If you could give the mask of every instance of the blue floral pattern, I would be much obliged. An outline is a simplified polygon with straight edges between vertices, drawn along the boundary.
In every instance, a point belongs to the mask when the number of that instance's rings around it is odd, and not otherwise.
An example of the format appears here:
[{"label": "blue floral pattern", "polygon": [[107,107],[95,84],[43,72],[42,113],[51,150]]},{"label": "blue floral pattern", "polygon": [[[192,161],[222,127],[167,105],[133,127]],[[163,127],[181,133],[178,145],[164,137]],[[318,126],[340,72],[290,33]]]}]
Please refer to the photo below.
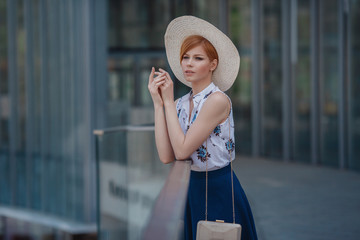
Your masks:
[{"label": "blue floral pattern", "polygon": [[198,113],[198,112],[197,110],[194,114],[194,115],[191,122],[192,123],[195,121]]},{"label": "blue floral pattern", "polygon": [[235,145],[232,139],[229,139],[225,144],[225,146],[229,154],[234,151],[234,149]]},{"label": "blue floral pattern", "polygon": [[211,154],[207,152],[207,150],[202,144],[197,151],[197,158],[202,162],[204,162],[211,157]]},{"label": "blue floral pattern", "polygon": [[219,136],[221,132],[221,128],[219,124],[213,131],[213,133],[216,135],[214,136]]},{"label": "blue floral pattern", "polygon": [[211,91],[205,95],[204,98],[205,99],[214,92],[212,91]]}]

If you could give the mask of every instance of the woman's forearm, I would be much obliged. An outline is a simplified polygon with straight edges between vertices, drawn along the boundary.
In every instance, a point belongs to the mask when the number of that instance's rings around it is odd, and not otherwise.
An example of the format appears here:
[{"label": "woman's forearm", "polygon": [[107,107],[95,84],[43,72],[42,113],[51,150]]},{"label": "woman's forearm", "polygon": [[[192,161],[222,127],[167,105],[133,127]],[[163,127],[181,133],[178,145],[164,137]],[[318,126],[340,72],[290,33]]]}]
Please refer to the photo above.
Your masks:
[{"label": "woman's forearm", "polygon": [[164,163],[168,163],[173,162],[175,158],[171,143],[169,138],[166,121],[163,107],[161,106],[156,106],[154,107],[155,113],[155,137],[156,145],[158,153],[160,160]]},{"label": "woman's forearm", "polygon": [[166,122],[168,131],[168,135],[170,139],[171,144],[173,147],[173,152],[175,155],[176,159],[181,160],[187,159],[189,157],[189,153],[186,152],[184,148],[184,144],[185,136],[182,130],[178,120],[175,104],[174,102],[167,102],[169,103],[164,103],[165,109]]}]

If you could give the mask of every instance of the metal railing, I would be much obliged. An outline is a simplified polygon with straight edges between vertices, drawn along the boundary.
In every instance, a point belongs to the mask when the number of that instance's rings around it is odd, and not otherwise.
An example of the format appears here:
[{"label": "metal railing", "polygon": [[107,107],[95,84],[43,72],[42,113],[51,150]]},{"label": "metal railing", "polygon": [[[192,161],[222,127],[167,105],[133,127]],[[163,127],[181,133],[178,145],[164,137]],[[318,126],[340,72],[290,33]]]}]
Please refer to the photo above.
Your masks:
[{"label": "metal railing", "polygon": [[[3,225],[2,232],[0,230],[0,239],[15,239],[14,235],[19,235],[26,236],[30,239],[39,239],[45,236],[47,236],[52,239],[73,239],[77,235],[90,235],[89,239],[96,239],[96,225],[76,222],[65,219],[36,211],[28,209],[5,206],[0,206],[0,226]],[[27,226],[25,228],[20,226]],[[3,238],[1,237],[3,233]]]}]

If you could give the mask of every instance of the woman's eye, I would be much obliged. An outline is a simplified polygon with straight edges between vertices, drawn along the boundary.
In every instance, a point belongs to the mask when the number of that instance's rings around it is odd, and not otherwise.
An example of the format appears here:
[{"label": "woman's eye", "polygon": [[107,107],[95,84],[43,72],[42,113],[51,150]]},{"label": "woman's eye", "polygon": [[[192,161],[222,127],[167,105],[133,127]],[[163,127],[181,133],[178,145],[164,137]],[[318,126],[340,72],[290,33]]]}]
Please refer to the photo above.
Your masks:
[{"label": "woman's eye", "polygon": [[183,59],[189,59],[189,57],[187,56],[183,56]]},{"label": "woman's eye", "polygon": [[202,60],[204,59],[200,57],[196,57],[196,60]]}]

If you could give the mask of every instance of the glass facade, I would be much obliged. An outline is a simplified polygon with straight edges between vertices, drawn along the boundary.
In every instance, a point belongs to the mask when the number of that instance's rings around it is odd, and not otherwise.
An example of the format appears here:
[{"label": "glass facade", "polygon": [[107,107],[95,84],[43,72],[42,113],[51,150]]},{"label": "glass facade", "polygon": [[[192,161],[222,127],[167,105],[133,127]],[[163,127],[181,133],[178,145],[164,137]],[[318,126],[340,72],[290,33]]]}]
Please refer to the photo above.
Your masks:
[{"label": "glass facade", "polygon": [[9,203],[11,198],[11,193],[10,191],[11,187],[9,183],[10,176],[9,145],[9,134],[8,130],[9,126],[9,118],[10,110],[9,95],[8,88],[9,90],[8,71],[7,69],[8,65],[8,57],[7,50],[8,46],[7,35],[7,8],[6,1],[0,1],[0,167],[1,171],[0,178],[0,199],[2,203]]},{"label": "glass facade", "polygon": [[[151,98],[147,88],[148,76],[152,66],[163,68],[170,71],[164,50],[163,35],[170,20],[178,16],[189,14],[204,18],[228,34],[240,52],[241,60],[239,75],[232,88],[228,91],[233,103],[236,131],[236,151],[239,156],[243,155],[316,164],[360,171],[360,97],[360,71],[357,66],[360,61],[360,0],[335,0],[323,1],[301,0],[282,1],[270,0],[159,0],[153,1],[81,0],[77,1],[45,0],[0,0],[0,205],[28,209],[83,222],[94,222],[96,218],[94,140],[92,129],[125,125],[153,125],[153,111]],[[123,139],[108,137],[105,154],[120,157]],[[175,80],[175,97],[179,97],[190,90]]]},{"label": "glass facade", "polygon": [[294,118],[294,133],[295,137],[294,150],[294,159],[298,161],[307,162],[311,162],[311,121],[310,117],[311,109],[311,79],[310,60],[311,56],[310,41],[311,28],[310,1],[304,0],[297,0],[297,43],[296,47],[297,63],[295,69],[295,89]]},{"label": "glass facade", "polygon": [[252,31],[251,26],[252,26],[251,17],[251,1],[240,1],[235,0],[229,1],[228,14],[229,28],[228,26],[229,35],[241,54],[241,65],[238,76],[233,86],[229,89],[229,94],[232,100],[234,111],[234,119],[236,127],[236,151],[250,156],[252,147],[252,117],[251,113],[252,95],[251,89],[252,85],[251,79],[252,77],[252,40],[251,35]]},{"label": "glass facade", "polygon": [[283,121],[282,102],[282,86],[283,84],[281,55],[282,57],[282,30],[281,26],[282,20],[282,15],[281,2],[276,0],[272,1],[263,1],[263,45],[260,46],[263,52],[263,75],[264,77],[262,82],[263,94],[262,99],[263,109],[262,114],[263,119],[262,124],[262,130],[263,144],[261,154],[267,157],[276,158],[281,158],[282,156],[283,137],[282,128]]},{"label": "glass facade", "polygon": [[339,68],[340,65],[338,61],[339,48],[338,43],[339,39],[338,16],[338,1],[332,0],[320,5],[320,55],[322,59],[322,63],[320,66],[320,104],[321,114],[320,119],[321,139],[320,154],[321,152],[320,162],[327,165],[339,166],[339,134],[338,136],[339,118],[338,100],[339,94],[338,89],[338,82],[340,81]]},{"label": "glass facade", "polygon": [[350,76],[349,83],[350,81],[349,101],[350,117],[349,121],[350,129],[349,144],[350,154],[349,165],[350,169],[360,170],[360,105],[360,95],[358,94],[360,90],[360,70],[359,66],[360,58],[360,31],[358,30],[360,27],[360,1],[352,0],[351,2],[350,0],[351,6],[349,9],[350,13],[349,18],[351,24],[349,30],[350,34],[349,41],[349,55],[350,61],[348,66],[350,70],[349,76]]},{"label": "glass facade", "polygon": [[29,209],[75,221],[95,222],[95,180],[92,131],[95,119],[92,104],[96,102],[93,87],[95,80],[92,69],[96,55],[92,47],[96,43],[89,40],[96,28],[90,24],[90,14],[96,5],[85,1],[48,1],[36,0],[30,1],[20,0],[12,1],[0,0],[0,170],[0,204],[9,207]]}]

